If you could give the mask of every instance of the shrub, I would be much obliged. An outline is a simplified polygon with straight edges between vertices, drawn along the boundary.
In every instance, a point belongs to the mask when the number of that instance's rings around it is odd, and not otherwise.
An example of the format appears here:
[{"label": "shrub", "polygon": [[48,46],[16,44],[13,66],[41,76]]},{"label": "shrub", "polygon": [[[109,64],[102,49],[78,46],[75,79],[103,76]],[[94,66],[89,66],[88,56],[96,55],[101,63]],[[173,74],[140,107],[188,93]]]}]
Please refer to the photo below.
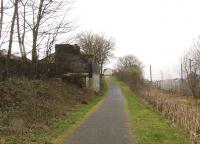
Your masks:
[{"label": "shrub", "polygon": [[131,88],[132,89],[136,92],[138,92],[142,87],[144,82],[143,77],[142,68],[142,64],[136,57],[131,55],[126,55],[128,56],[121,57],[118,59],[117,66],[117,72],[115,74],[116,77],[121,80],[127,83],[128,83]]}]

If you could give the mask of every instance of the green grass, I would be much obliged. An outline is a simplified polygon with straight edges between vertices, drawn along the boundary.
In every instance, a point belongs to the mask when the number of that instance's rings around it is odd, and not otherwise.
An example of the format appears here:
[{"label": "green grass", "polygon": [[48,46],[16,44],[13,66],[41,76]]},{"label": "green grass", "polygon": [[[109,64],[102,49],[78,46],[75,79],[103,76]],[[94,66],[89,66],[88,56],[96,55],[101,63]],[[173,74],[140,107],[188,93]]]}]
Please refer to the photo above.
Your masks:
[{"label": "green grass", "polygon": [[186,135],[179,129],[173,126],[171,122],[165,118],[159,113],[154,111],[150,106],[141,101],[141,99],[132,92],[127,85],[121,82],[120,83],[120,84],[124,93],[126,98],[128,111],[132,128],[132,130],[138,144],[186,144],[190,143]]},{"label": "green grass", "polygon": [[71,128],[83,119],[86,114],[95,106],[104,98],[107,92],[107,86],[105,86],[105,87],[100,93],[93,97],[91,101],[87,104],[79,104],[75,106],[74,107],[71,112],[69,112],[68,116],[59,120],[49,127],[45,129],[43,128],[35,130],[37,131],[31,132],[21,137],[16,138],[12,139],[12,138],[4,143],[8,144],[25,144],[29,143],[36,144],[52,144],[55,139],[67,132]]}]

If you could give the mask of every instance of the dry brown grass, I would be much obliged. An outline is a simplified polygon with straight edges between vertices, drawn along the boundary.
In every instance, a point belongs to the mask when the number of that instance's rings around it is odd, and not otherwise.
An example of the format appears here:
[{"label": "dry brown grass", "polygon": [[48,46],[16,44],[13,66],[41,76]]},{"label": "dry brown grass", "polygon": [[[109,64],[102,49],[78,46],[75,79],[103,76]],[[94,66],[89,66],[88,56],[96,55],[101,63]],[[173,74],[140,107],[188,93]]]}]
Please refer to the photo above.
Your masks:
[{"label": "dry brown grass", "polygon": [[88,95],[88,91],[79,88],[71,84],[62,82],[62,80],[54,78],[43,81],[41,80],[32,80],[20,78],[13,78],[6,81],[0,83],[0,140],[0,144],[3,137],[12,136],[16,137],[34,130],[35,129],[45,129],[49,127],[53,123],[62,117],[66,117],[73,107],[82,102],[83,100],[86,101],[90,99],[90,95]]},{"label": "dry brown grass", "polygon": [[150,104],[153,105],[156,110],[160,112],[166,117],[172,121],[173,123],[182,128],[188,133],[192,141],[196,144],[200,144],[200,113],[199,109],[200,105],[200,100],[195,100],[190,97],[187,97],[174,94],[167,93],[157,89],[153,88],[147,88],[146,90],[142,91],[140,95],[142,98],[144,100]]}]

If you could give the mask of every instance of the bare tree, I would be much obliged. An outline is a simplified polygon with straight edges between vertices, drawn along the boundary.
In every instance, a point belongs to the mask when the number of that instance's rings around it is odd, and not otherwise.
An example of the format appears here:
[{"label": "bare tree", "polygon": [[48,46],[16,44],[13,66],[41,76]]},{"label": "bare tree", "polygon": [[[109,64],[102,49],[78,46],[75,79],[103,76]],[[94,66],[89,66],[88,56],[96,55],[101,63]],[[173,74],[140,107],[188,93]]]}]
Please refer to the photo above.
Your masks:
[{"label": "bare tree", "polygon": [[[17,7],[16,19],[17,25],[16,23],[17,27],[17,34],[18,40],[19,48],[22,58],[22,59],[26,57],[26,54],[24,46],[23,48],[24,43],[23,45],[21,35],[20,27],[20,23],[19,10],[18,12],[19,7]],[[25,33],[26,32],[22,33],[25,34]]]},{"label": "bare tree", "polygon": [[186,76],[186,81],[187,79],[188,86],[192,94],[193,98],[198,98],[200,95],[200,59],[200,37],[198,40],[194,42],[193,46],[188,53],[184,56],[183,60],[184,72]]},{"label": "bare tree", "polygon": [[100,69],[100,73],[102,76],[103,72],[103,67],[109,59],[110,58],[113,56],[112,52],[114,48],[115,45],[112,39],[111,38],[107,38],[103,35],[98,34],[94,34],[86,32],[87,33],[83,33],[79,35],[78,36],[78,43],[80,46],[83,52],[88,55],[92,55],[93,59],[93,61],[97,63],[99,65]]},{"label": "bare tree", "polygon": [[131,87],[132,88],[136,91],[140,90],[140,89],[143,84],[143,68],[142,64],[138,59],[138,58],[133,55],[128,55],[118,58],[117,65],[117,72],[115,74],[118,78],[128,83]]},{"label": "bare tree", "polygon": [[[33,38],[32,45],[32,76],[35,77],[36,77],[37,71],[37,59],[38,61],[37,54],[37,48],[38,32],[40,27],[40,23],[43,17],[44,12],[45,10],[43,9],[44,5],[44,0],[40,0],[38,11],[36,21],[34,19],[34,12],[33,15],[33,19],[32,34]],[[32,10],[34,11],[34,7]]]},{"label": "bare tree", "polygon": [[49,0],[40,0],[38,4],[36,0],[28,0],[30,1],[28,4],[29,8],[32,12],[31,16],[32,20],[25,19],[26,23],[30,29],[32,33],[32,45],[31,43],[32,51],[32,76],[35,77],[37,76],[37,66],[39,55],[38,51],[41,51],[41,49],[45,49],[45,47],[52,48],[57,39],[56,39],[59,34],[61,34],[61,29],[63,34],[69,32],[70,26],[70,22],[67,21],[66,13],[68,12],[68,2],[63,0],[59,1],[60,0],[53,0],[55,1]]},{"label": "bare tree", "polygon": [[143,65],[142,67],[142,63],[138,60],[138,58],[132,55],[127,55],[123,57],[119,57],[117,64],[117,69],[119,70],[123,70],[124,69],[125,70],[129,68],[133,68],[138,67],[140,69],[142,69]]},{"label": "bare tree", "polygon": [[4,2],[5,1],[1,0],[1,10],[0,11],[1,11],[0,24],[0,38],[1,40],[2,33],[3,23],[4,9]]},{"label": "bare tree", "polygon": [[0,18],[0,48],[4,43],[8,43],[10,28],[10,19],[8,18],[8,14],[11,17],[13,13],[12,14],[13,10],[11,13],[11,9],[15,8],[14,7],[14,3],[13,5],[14,2],[3,0],[1,0],[0,13],[1,11]]},{"label": "bare tree", "polygon": [[[22,26],[23,24],[23,30],[21,38],[21,41],[19,39],[19,44],[21,42],[22,50],[23,51],[22,56],[23,57],[26,59],[26,53],[25,42],[26,28],[26,8],[29,0],[24,0],[26,1],[21,0],[21,5],[22,3],[23,10],[21,14],[22,20],[23,18],[22,24],[23,22]],[[19,16],[19,13],[18,14]]]},{"label": "bare tree", "polygon": [[16,15],[17,15],[18,5],[18,0],[15,0],[14,3],[14,10],[11,23],[10,32],[9,41],[8,48],[8,52],[6,62],[5,71],[4,78],[2,79],[6,79],[8,76],[9,66],[11,54],[13,39],[14,30]]},{"label": "bare tree", "polygon": [[68,10],[65,11],[67,12],[63,12],[61,17],[60,21],[59,21],[52,26],[53,25],[50,25],[47,32],[45,32],[45,36],[47,37],[45,43],[46,41],[45,45],[46,49],[45,53],[46,51],[46,57],[47,57],[52,53],[54,46],[54,44],[58,41],[58,37],[66,36],[64,35],[72,30],[71,22],[69,22],[66,18],[68,15]]},{"label": "bare tree", "polygon": [[[9,65],[9,60],[11,55],[12,47],[13,43],[18,45],[19,51],[22,57],[25,61],[30,55],[32,56],[31,69],[32,76],[34,79],[37,75],[37,68],[38,60],[45,56],[45,55],[40,56],[40,52],[46,51],[46,57],[54,51],[54,44],[59,41],[65,41],[64,35],[72,30],[72,24],[69,20],[68,13],[71,8],[70,5],[72,4],[68,1],[64,0],[21,0],[14,0],[14,2],[9,0],[2,0],[0,4],[1,4],[0,33],[1,38],[0,39],[0,48],[7,47],[7,59],[5,69],[7,69]],[[7,17],[3,19],[4,15]],[[15,51],[16,53],[16,46]]]}]

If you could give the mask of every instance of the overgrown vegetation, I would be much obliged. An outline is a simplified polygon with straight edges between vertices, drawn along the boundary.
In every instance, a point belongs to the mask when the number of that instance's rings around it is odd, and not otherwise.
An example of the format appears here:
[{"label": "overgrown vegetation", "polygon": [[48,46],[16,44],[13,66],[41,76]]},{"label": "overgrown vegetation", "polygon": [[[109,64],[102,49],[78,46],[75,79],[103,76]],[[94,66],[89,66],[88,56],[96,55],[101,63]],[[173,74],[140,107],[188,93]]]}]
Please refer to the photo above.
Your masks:
[{"label": "overgrown vegetation", "polygon": [[25,79],[13,78],[6,81],[0,83],[0,97],[1,101],[0,106],[0,143],[25,143],[23,144],[32,143],[50,143],[51,140],[56,137],[86,114],[102,97],[100,93],[98,96],[95,96],[88,90],[81,89],[71,84],[62,82],[62,80],[56,78],[43,81],[39,80],[31,80]]},{"label": "overgrown vegetation", "polygon": [[[132,90],[145,102],[153,106],[156,111],[161,112],[162,115],[166,117],[173,122],[173,123],[182,128],[188,133],[190,137],[194,142],[195,143],[199,142],[199,136],[200,124],[198,120],[200,119],[198,109],[197,103],[188,105],[181,101],[171,95],[171,97],[167,96],[167,97],[162,94],[163,93],[158,93],[159,90],[153,89],[152,83],[148,83],[143,80],[142,69],[142,65],[141,63],[136,57],[132,56],[127,56],[120,58],[117,64],[118,64],[118,72],[114,74],[116,77],[126,83],[130,88]],[[131,99],[135,100],[135,97]],[[125,93],[129,93],[131,92],[127,92]],[[159,129],[159,124],[158,127]]]},{"label": "overgrown vegetation", "polygon": [[187,86],[189,90],[190,94],[193,98],[200,98],[200,38],[199,36],[198,40],[194,41],[194,43],[192,47],[189,50],[183,57],[181,62],[183,66],[182,74],[181,78],[186,80],[187,82]]},{"label": "overgrown vegetation", "polygon": [[111,38],[109,38],[102,34],[93,33],[89,32],[84,32],[86,33],[82,33],[77,36],[77,41],[81,48],[84,54],[89,55],[90,55],[93,61],[98,64],[100,68],[100,73],[102,77],[103,74],[103,69],[105,65],[105,64],[110,60],[108,59],[113,57],[113,51],[115,44],[113,39]]},{"label": "overgrown vegetation", "polygon": [[116,77],[121,80],[129,84],[134,91],[139,92],[142,87],[144,83],[143,76],[143,67],[141,62],[135,56],[131,55],[126,55],[128,56],[121,57],[118,59],[117,64],[117,72],[115,74]]},{"label": "overgrown vegetation", "polygon": [[172,125],[170,121],[166,120],[160,113],[154,111],[151,106],[149,106],[146,104],[137,96],[130,90],[128,86],[123,83],[120,83],[123,91],[125,95],[127,101],[127,105],[130,118],[130,121],[132,126],[132,130],[138,144],[184,144],[188,144],[189,142],[188,138],[184,135],[182,131],[176,128]]},{"label": "overgrown vegetation", "polygon": [[180,127],[186,131],[190,137],[192,141],[196,144],[200,143],[200,114],[198,101],[191,98],[185,97],[187,96],[174,95],[165,92],[154,88],[147,88],[142,90],[140,94],[140,95],[142,99],[150,104],[158,111],[163,115],[169,119],[176,125]]}]

